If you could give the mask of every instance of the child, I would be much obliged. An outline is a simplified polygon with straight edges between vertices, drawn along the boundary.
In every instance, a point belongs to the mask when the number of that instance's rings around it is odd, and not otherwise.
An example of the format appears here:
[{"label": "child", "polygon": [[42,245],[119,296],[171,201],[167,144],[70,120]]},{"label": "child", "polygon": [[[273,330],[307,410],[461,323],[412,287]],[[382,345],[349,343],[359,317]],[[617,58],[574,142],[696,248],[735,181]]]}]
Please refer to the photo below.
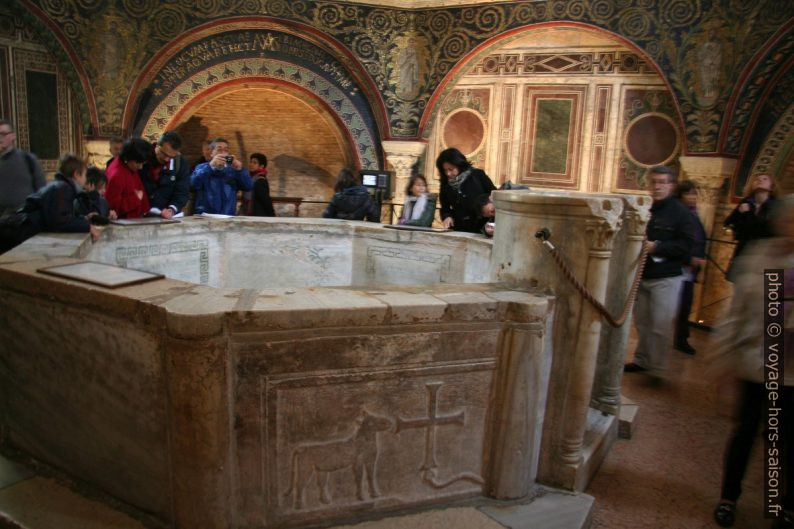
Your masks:
[{"label": "child", "polygon": [[272,217],[276,216],[270,195],[269,184],[267,178],[268,171],[267,166],[268,161],[266,156],[261,153],[253,153],[250,157],[248,166],[250,175],[254,182],[252,190],[244,193],[243,206],[241,210],[244,214],[254,216],[265,216]]},{"label": "child", "polygon": [[436,195],[427,193],[427,182],[423,175],[415,175],[410,178],[406,187],[406,196],[402,214],[398,221],[399,224],[404,225],[431,227],[435,215],[436,199]]},{"label": "child", "polygon": [[90,233],[95,242],[98,238],[100,233],[97,227],[91,225],[86,217],[75,212],[74,203],[77,196],[86,181],[86,163],[72,153],[61,156],[59,170],[52,182],[27,197],[24,205],[15,215],[16,226],[11,231],[4,221],[0,227],[0,251],[5,252],[40,232]]},{"label": "child", "polygon": [[117,218],[116,211],[110,210],[108,204],[104,197],[107,183],[107,178],[104,172],[96,167],[92,166],[87,169],[86,184],[75,200],[75,210],[77,214],[89,217],[92,224],[107,224],[107,220],[113,220]]},{"label": "child", "polygon": [[495,207],[489,193],[485,193],[477,197],[476,202],[478,213],[482,227],[481,229],[482,233],[488,237],[492,237],[494,232],[495,222]]}]

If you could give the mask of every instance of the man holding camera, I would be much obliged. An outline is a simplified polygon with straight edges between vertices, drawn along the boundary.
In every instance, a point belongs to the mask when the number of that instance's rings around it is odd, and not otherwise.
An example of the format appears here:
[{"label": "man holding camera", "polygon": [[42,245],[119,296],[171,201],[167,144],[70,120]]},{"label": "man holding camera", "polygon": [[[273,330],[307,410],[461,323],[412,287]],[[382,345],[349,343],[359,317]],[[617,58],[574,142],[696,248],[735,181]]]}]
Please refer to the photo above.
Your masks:
[{"label": "man holding camera", "polygon": [[195,169],[191,177],[191,186],[197,195],[194,210],[196,214],[208,213],[212,214],[235,215],[237,208],[237,190],[247,191],[252,189],[253,183],[249,174],[239,159],[229,154],[229,148],[228,141],[223,138],[217,138],[211,142],[211,156],[209,162],[200,164]]}]

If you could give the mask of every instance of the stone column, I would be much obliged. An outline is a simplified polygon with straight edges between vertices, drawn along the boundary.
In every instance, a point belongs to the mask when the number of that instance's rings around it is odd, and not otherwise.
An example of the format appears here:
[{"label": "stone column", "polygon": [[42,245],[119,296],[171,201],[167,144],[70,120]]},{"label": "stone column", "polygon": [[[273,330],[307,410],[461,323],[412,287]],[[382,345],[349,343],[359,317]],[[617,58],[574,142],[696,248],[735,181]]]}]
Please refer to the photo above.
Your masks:
[{"label": "stone column", "polygon": [[[643,195],[621,195],[624,205],[623,227],[615,243],[606,304],[612,314],[617,318],[624,307],[636,275],[638,260],[650,214],[651,197]],[[605,324],[602,332],[593,391],[592,406],[600,411],[613,415],[618,414],[620,403],[620,393],[625,353],[628,343],[632,319],[630,314],[624,324],[616,328]]]},{"label": "stone column", "polygon": [[619,196],[581,193],[498,191],[493,194],[498,216],[492,256],[492,277],[498,281],[521,283],[552,291],[556,297],[552,340],[553,346],[551,375],[543,431],[538,478],[541,482],[571,489],[581,488],[585,480],[582,451],[602,326],[600,315],[574,288],[545,249],[534,237],[537,230],[545,227],[551,231],[551,240],[563,254],[571,271],[597,299],[603,302],[607,286],[613,239],[621,221],[623,202]]},{"label": "stone column", "polygon": [[[698,212],[708,238],[713,238],[716,212],[722,197],[722,189],[724,181],[732,176],[737,164],[737,159],[727,158],[699,156],[680,156],[680,162],[685,178],[690,179],[698,185]],[[694,301],[692,309],[695,315],[695,320],[699,319],[702,295],[703,282],[695,283]]]},{"label": "stone column", "polygon": [[383,141],[382,144],[388,163],[394,168],[395,174],[392,198],[392,201],[396,203],[403,203],[405,196],[405,188],[411,175],[411,170],[413,166],[424,151],[426,143],[418,141]]}]

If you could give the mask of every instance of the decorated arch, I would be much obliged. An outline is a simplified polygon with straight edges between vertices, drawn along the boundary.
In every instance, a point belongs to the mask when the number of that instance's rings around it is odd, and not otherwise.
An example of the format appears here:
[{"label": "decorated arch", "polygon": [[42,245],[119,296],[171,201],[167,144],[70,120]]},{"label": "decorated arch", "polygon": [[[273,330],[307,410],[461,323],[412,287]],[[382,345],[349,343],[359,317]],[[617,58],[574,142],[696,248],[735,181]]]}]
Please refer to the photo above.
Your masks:
[{"label": "decorated arch", "polygon": [[358,163],[362,168],[377,168],[383,166],[383,156],[379,146],[386,120],[382,103],[369,78],[351,56],[324,36],[308,28],[282,24],[263,18],[247,18],[213,23],[178,39],[166,47],[152,59],[137,80],[125,108],[124,130],[152,138],[178,124],[180,117],[192,106],[200,103],[221,84],[266,81],[305,94],[321,103],[347,131]]}]

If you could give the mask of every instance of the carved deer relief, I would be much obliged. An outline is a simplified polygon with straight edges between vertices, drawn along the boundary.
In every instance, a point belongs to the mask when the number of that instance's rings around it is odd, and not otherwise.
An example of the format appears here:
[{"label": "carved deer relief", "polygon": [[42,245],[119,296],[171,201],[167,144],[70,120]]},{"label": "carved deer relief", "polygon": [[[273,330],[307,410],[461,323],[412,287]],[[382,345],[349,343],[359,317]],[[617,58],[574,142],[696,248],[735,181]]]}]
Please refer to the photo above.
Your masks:
[{"label": "carved deer relief", "polygon": [[356,428],[353,434],[346,438],[318,443],[308,443],[300,444],[292,450],[290,484],[283,498],[293,497],[294,509],[302,509],[304,491],[312,477],[316,476],[321,502],[327,504],[332,501],[327,487],[330,472],[351,467],[357,487],[357,496],[360,501],[366,501],[365,488],[368,488],[369,499],[380,497],[375,471],[378,454],[377,432],[391,430],[393,425],[391,419],[373,415],[362,409],[355,421]]}]

